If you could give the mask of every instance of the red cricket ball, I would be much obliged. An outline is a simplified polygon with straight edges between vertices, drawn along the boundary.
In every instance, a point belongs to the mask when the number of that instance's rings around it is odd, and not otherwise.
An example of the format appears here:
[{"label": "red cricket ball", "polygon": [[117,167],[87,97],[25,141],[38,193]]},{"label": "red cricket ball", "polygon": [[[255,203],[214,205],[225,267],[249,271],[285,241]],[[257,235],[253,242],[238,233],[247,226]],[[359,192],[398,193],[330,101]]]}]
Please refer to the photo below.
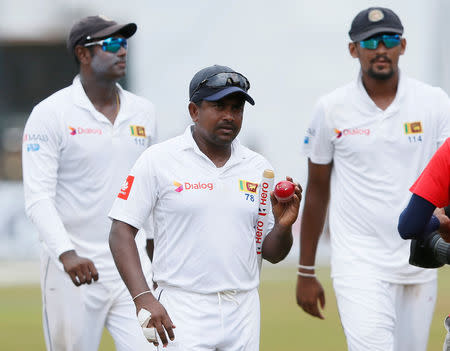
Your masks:
[{"label": "red cricket ball", "polygon": [[281,181],[277,183],[274,189],[274,194],[276,198],[279,202],[288,202],[293,196],[295,192],[295,184],[289,181],[284,180],[286,181]]}]

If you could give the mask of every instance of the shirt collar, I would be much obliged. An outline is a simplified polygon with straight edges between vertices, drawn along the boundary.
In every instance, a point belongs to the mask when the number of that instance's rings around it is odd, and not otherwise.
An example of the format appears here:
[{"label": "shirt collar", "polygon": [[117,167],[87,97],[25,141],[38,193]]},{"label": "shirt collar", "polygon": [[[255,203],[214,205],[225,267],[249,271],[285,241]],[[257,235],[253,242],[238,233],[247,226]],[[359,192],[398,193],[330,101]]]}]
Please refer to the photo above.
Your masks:
[{"label": "shirt collar", "polygon": [[[104,115],[97,111],[91,101],[88,97],[83,87],[81,82],[80,75],[76,75],[73,80],[72,89],[72,95],[74,104],[91,112],[96,119],[103,121],[109,121]],[[128,111],[128,102],[126,96],[122,87],[116,82],[116,88],[117,86],[120,102],[120,109],[118,117],[117,115],[117,120],[121,120],[124,119],[124,111]]]},{"label": "shirt collar", "polygon": [[[373,112],[378,112],[382,111],[374,102],[370,97],[367,92],[363,84],[362,79],[362,73],[360,70],[358,77],[356,81],[356,88],[358,92],[358,96],[356,97],[356,101],[361,107],[365,107],[366,111],[368,109]],[[384,112],[389,112],[389,113],[397,111],[399,108],[400,104],[399,104],[405,94],[406,76],[399,70],[399,80],[396,95],[392,102]]]}]

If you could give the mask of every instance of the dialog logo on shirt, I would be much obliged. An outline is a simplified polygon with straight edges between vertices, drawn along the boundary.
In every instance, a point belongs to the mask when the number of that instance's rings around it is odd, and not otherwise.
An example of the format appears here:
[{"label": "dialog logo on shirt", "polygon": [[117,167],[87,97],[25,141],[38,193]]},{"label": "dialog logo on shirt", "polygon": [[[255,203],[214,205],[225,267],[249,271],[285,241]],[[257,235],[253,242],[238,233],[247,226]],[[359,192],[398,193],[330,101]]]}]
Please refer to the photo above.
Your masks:
[{"label": "dialog logo on shirt", "polygon": [[183,185],[180,183],[176,181],[174,181],[173,184],[176,188],[175,191],[178,192],[184,191],[183,190]]},{"label": "dialog logo on shirt", "polygon": [[214,184],[212,183],[205,183],[201,182],[193,183],[188,182],[180,183],[174,180],[173,185],[177,188],[173,190],[177,191],[175,192],[180,192],[184,190],[186,191],[191,190],[208,190],[210,191],[214,189]]},{"label": "dialog logo on shirt", "polygon": [[126,180],[122,186],[118,195],[118,199],[119,198],[126,200],[127,200],[130,193],[130,191],[134,181],[134,176],[129,175],[126,179]]},{"label": "dialog logo on shirt", "polygon": [[423,131],[421,121],[417,121],[417,122],[404,123],[404,128],[405,134],[416,134],[423,133]]},{"label": "dialog logo on shirt", "polygon": [[130,131],[132,136],[141,137],[146,137],[145,128],[146,127],[142,126],[130,125]]},{"label": "dialog logo on shirt", "polygon": [[337,138],[341,138],[343,136],[353,136],[357,135],[362,136],[369,136],[370,134],[370,129],[366,128],[353,128],[345,129],[341,131],[340,130],[335,128],[334,131],[336,135]]},{"label": "dialog logo on shirt", "polygon": [[69,126],[70,134],[71,135],[90,134],[102,135],[102,130],[98,128],[91,128],[75,127]]},{"label": "dialog logo on shirt", "polygon": [[258,184],[244,180],[239,180],[239,187],[240,191],[253,194],[256,194],[258,186]]}]

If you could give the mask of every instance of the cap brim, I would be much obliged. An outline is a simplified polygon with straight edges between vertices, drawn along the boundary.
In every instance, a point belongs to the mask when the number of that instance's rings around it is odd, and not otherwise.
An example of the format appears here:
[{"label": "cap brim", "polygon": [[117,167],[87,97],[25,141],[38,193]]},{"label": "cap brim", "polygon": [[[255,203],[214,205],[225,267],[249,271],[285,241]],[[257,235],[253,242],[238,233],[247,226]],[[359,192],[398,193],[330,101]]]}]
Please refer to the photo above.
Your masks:
[{"label": "cap brim", "polygon": [[135,34],[137,30],[137,25],[134,23],[130,23],[126,24],[118,24],[102,29],[102,30],[95,33],[90,36],[90,39],[98,39],[102,38],[116,34],[120,34],[124,36],[126,38],[128,38]]},{"label": "cap brim", "polygon": [[233,86],[224,89],[214,94],[204,98],[201,100],[210,101],[217,101],[231,94],[235,93],[239,93],[243,95],[244,95],[246,101],[248,101],[251,105],[255,105],[255,103],[253,99],[249,94],[239,87]]},{"label": "cap brim", "polygon": [[355,42],[357,42],[368,39],[374,35],[382,33],[388,33],[403,34],[403,31],[398,28],[386,27],[376,27],[378,28],[373,28],[367,31],[351,37],[351,39]]}]

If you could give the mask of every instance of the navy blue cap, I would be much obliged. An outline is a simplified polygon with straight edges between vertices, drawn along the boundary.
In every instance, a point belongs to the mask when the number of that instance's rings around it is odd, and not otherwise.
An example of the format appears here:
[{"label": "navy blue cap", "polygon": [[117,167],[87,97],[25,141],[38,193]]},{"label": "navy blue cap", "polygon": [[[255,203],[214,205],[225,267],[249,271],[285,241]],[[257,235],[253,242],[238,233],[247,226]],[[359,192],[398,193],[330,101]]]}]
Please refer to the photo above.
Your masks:
[{"label": "navy blue cap", "polygon": [[200,86],[205,80],[220,73],[238,73],[229,67],[217,65],[213,65],[205,68],[196,73],[190,82],[189,93],[190,101],[194,102],[198,102],[202,100],[209,101],[217,101],[233,93],[239,93],[243,95],[246,101],[253,105],[255,104],[253,98],[243,89],[238,86],[226,86],[218,88],[207,87],[206,85]]},{"label": "navy blue cap", "polygon": [[402,35],[404,29],[399,17],[390,9],[381,7],[372,7],[359,12],[352,22],[349,34],[350,38],[355,42],[365,40],[377,34],[386,33],[393,33]]}]

